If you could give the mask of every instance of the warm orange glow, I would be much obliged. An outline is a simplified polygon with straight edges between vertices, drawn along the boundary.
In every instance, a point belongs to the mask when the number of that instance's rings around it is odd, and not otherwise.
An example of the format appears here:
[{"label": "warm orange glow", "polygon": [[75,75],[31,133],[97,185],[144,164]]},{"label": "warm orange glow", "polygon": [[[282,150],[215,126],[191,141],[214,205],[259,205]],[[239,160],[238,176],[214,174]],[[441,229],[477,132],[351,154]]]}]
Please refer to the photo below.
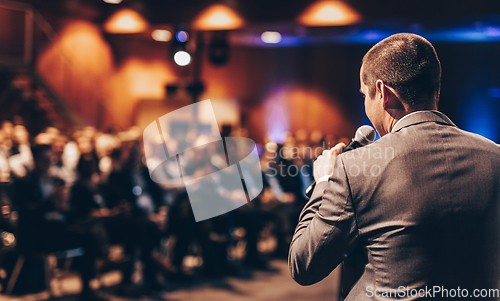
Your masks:
[{"label": "warm orange glow", "polygon": [[200,30],[205,30],[209,31],[214,30],[231,30],[239,28],[244,25],[244,21],[242,17],[230,8],[224,5],[218,4],[214,4],[206,9],[200,13],[193,23],[193,28]]},{"label": "warm orange glow", "polygon": [[301,24],[308,26],[339,26],[352,24],[358,22],[361,18],[359,14],[352,8],[345,3],[340,1],[325,1],[321,0],[314,3],[306,9],[302,15],[298,19]]},{"label": "warm orange glow", "polygon": [[[60,94],[64,99],[73,99],[72,95],[67,95],[74,90],[67,87],[63,85],[71,81],[71,87],[85,83],[91,87],[97,94],[106,93],[107,87],[106,80],[113,74],[114,70],[113,56],[111,48],[102,35],[100,28],[91,23],[82,21],[75,21],[67,24],[59,34],[59,38],[44,51],[37,60],[37,69],[48,82],[54,90]],[[74,80],[68,81],[68,76],[73,76]]]},{"label": "warm orange glow", "polygon": [[166,62],[159,60],[148,61],[138,58],[130,58],[125,62],[116,75],[116,88],[127,94],[129,97],[133,97],[139,99],[163,99],[165,96],[165,91],[164,87],[166,83],[175,79],[175,76]]},{"label": "warm orange glow", "polygon": [[142,32],[146,29],[148,25],[145,19],[138,13],[133,10],[129,9],[122,9],[111,16],[105,24],[104,28],[107,32],[112,33],[125,34]]},{"label": "warm orange glow", "polygon": [[265,136],[272,141],[280,143],[284,142],[286,137],[287,132],[295,132],[299,129],[304,129],[310,133],[316,130],[320,130],[324,133],[329,133],[339,136],[343,136],[347,133],[351,133],[354,129],[352,121],[345,115],[345,111],[338,104],[339,102],[334,98],[314,89],[299,86],[289,89],[277,89],[273,91],[266,97],[264,102],[249,113],[248,120],[248,127],[257,132],[262,131]]},{"label": "warm orange glow", "polygon": [[[83,21],[73,21],[67,23],[53,42],[38,58],[36,64],[37,71],[47,82],[50,87],[63,99],[70,109],[80,120],[86,124],[96,125],[99,117],[96,111],[100,108],[104,109],[103,113],[106,117],[106,122],[113,123],[115,119],[109,115],[107,100],[110,94],[109,79],[114,73],[114,62],[112,50],[102,34],[101,28],[89,22]],[[99,101],[104,98],[106,102]]]},{"label": "warm orange glow", "polygon": [[151,59],[147,60],[139,57],[131,57],[124,62],[108,82],[111,94],[108,100],[111,112],[115,113],[114,118],[121,124],[129,125],[134,114],[134,109],[139,100],[161,100],[165,98],[165,84],[176,80],[176,74],[171,70],[171,66],[163,59]]}]

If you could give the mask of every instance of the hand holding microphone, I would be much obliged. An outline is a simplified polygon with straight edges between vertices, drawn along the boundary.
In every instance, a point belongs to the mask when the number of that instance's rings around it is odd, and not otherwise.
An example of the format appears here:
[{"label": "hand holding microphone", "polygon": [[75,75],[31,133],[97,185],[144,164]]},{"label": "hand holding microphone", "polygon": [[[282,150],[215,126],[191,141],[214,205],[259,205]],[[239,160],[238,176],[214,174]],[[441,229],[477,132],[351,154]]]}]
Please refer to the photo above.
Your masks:
[{"label": "hand holding microphone", "polygon": [[363,125],[357,129],[355,136],[352,140],[346,147],[344,143],[338,144],[329,150],[324,150],[322,155],[319,156],[314,163],[314,180],[308,188],[307,188],[305,193],[307,197],[311,197],[313,191],[317,181],[321,178],[327,176],[331,176],[333,173],[333,169],[335,162],[337,156],[341,153],[355,149],[369,144],[373,142],[375,138],[375,131],[372,127],[367,125]]},{"label": "hand holding microphone", "polygon": [[344,143],[339,143],[332,148],[328,150],[324,150],[322,154],[314,162],[313,170],[314,172],[314,181],[319,183],[319,179],[323,177],[333,175],[333,168],[337,157],[342,151],[346,146]]}]

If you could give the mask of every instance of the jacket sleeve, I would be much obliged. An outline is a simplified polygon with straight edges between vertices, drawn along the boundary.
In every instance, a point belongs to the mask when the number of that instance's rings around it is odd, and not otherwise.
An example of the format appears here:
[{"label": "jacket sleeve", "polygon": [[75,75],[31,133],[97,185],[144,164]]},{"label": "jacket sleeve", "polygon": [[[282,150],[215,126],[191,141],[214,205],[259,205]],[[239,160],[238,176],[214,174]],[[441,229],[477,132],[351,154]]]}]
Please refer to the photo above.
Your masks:
[{"label": "jacket sleeve", "polygon": [[345,258],[345,254],[349,254],[358,243],[358,229],[348,181],[343,163],[340,155],[336,161],[333,174],[328,181],[319,183],[315,188],[312,196],[300,214],[299,222],[292,240],[289,253],[289,267],[293,280],[302,285],[309,285],[319,282],[331,273]]}]

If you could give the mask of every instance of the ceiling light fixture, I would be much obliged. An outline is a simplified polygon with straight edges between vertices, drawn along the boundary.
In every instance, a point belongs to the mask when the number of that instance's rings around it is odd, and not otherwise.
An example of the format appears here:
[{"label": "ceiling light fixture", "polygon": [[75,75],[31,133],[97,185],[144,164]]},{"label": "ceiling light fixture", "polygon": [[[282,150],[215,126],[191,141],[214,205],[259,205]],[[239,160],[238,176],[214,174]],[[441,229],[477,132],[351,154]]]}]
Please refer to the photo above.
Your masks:
[{"label": "ceiling light fixture", "polygon": [[345,3],[341,1],[332,1],[320,0],[311,5],[299,16],[298,20],[302,25],[311,26],[340,26],[353,24],[360,21],[361,17],[355,10]]},{"label": "ceiling light fixture", "polygon": [[271,44],[276,44],[280,42],[282,38],[281,34],[279,32],[273,31],[266,31],[261,34],[261,39],[264,43]]},{"label": "ceiling light fixture", "polygon": [[122,9],[117,12],[110,17],[104,25],[105,31],[109,33],[125,34],[138,33],[143,32],[148,26],[147,22],[140,14],[133,10],[129,9]]},{"label": "ceiling light fixture", "polygon": [[167,30],[163,29],[155,29],[151,34],[152,38],[156,41],[163,42],[167,42],[171,40],[172,36],[171,32]]},{"label": "ceiling light fixture", "polygon": [[210,6],[201,12],[195,19],[192,25],[194,29],[206,31],[227,30],[232,30],[240,28],[245,24],[244,19],[240,15],[230,8],[224,5],[220,4],[215,4]]},{"label": "ceiling light fixture", "polygon": [[181,30],[182,31],[178,31],[176,35],[176,38],[178,42],[183,43],[187,42],[189,38],[189,36],[188,32]]},{"label": "ceiling light fixture", "polygon": [[191,61],[191,56],[188,52],[184,51],[179,51],[175,53],[174,58],[175,63],[180,66],[184,66],[188,65]]}]

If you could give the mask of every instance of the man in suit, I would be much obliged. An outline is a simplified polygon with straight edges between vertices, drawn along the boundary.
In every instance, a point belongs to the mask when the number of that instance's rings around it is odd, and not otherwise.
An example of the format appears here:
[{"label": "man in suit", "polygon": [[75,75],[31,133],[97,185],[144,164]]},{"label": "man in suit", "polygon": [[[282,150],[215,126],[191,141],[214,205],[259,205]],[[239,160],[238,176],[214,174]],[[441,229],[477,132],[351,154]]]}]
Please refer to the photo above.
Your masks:
[{"label": "man in suit", "polygon": [[289,266],[293,278],[301,285],[310,285],[322,280],[349,254],[356,250],[366,255],[361,277],[352,288],[345,300],[384,300],[394,298],[409,300],[424,298],[446,299],[482,296],[484,300],[499,300],[500,276],[500,149],[498,145],[480,136],[460,130],[443,114],[437,111],[440,86],[441,67],[433,46],[422,37],[412,34],[396,34],[378,43],[364,56],[360,73],[361,91],[365,98],[365,111],[381,138],[373,144],[341,154],[343,143],[323,152],[314,164],[314,176],[317,183],[312,196],[303,210],[290,247]]}]

